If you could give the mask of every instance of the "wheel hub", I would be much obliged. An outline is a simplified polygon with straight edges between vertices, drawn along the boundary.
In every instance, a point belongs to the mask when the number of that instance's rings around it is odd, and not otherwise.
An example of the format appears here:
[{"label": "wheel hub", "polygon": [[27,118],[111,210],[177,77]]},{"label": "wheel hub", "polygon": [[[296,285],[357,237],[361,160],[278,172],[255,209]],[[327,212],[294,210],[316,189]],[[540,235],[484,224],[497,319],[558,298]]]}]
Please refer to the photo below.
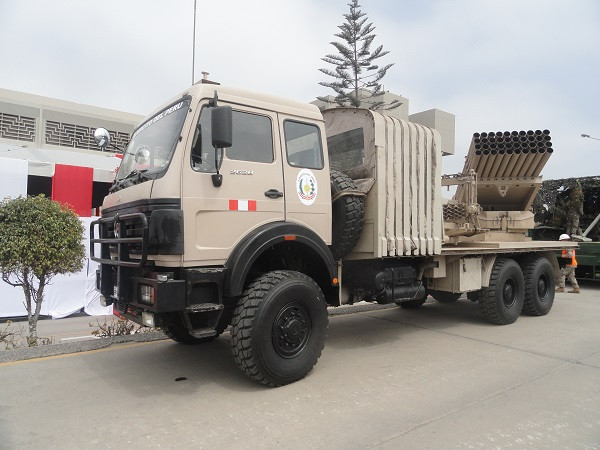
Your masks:
[{"label": "wheel hub", "polygon": [[547,279],[543,276],[538,279],[537,288],[538,295],[539,299],[543,301],[545,300],[548,293],[548,286]]},{"label": "wheel hub", "polygon": [[514,284],[512,280],[507,280],[503,288],[503,301],[506,307],[510,307],[514,304],[515,298],[515,288]]},{"label": "wheel hub", "polygon": [[297,344],[301,339],[304,332],[304,326],[297,318],[293,318],[287,322],[283,327],[284,338],[285,338],[287,342],[293,344]]},{"label": "wheel hub", "polygon": [[310,315],[304,306],[298,303],[289,304],[282,308],[274,322],[273,331],[273,342],[276,352],[281,356],[287,358],[292,358],[299,354],[304,348],[308,340],[312,326]]}]

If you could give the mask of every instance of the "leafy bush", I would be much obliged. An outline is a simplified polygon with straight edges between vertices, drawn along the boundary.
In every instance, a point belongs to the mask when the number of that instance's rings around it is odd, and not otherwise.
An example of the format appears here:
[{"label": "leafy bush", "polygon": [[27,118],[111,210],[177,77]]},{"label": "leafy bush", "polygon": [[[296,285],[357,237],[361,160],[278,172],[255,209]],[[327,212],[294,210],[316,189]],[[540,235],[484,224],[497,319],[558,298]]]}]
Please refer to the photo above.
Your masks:
[{"label": "leafy bush", "polygon": [[82,269],[84,257],[83,226],[77,215],[66,207],[41,195],[35,197],[8,199],[0,202],[0,267],[3,281],[15,287],[21,287],[24,293],[29,325],[28,345],[33,346],[38,344],[36,327],[44,297],[44,290],[54,275],[76,272]]}]

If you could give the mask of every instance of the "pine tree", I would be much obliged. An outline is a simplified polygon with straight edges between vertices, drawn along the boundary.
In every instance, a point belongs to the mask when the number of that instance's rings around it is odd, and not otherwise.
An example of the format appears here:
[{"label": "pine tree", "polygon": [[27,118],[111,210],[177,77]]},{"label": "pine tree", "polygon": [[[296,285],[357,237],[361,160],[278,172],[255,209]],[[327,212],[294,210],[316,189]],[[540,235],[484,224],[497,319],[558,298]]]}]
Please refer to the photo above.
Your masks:
[{"label": "pine tree", "polygon": [[[367,108],[372,110],[383,109],[393,109],[401,105],[400,101],[396,100],[386,105],[382,99],[384,92],[380,81],[385,76],[387,71],[394,64],[388,64],[380,68],[374,61],[390,53],[380,45],[372,53],[370,48],[373,41],[376,36],[373,32],[375,28],[372,23],[366,23],[368,19],[365,13],[361,11],[357,0],[351,0],[349,14],[344,14],[345,22],[338,27],[341,31],[334,35],[344,42],[330,42],[338,50],[339,54],[328,54],[322,60],[335,66],[335,70],[318,69],[323,73],[335,79],[330,82],[319,82],[320,85],[333,89],[336,93],[334,100],[339,106],[346,107]],[[320,101],[330,102],[326,97],[317,97]]]}]

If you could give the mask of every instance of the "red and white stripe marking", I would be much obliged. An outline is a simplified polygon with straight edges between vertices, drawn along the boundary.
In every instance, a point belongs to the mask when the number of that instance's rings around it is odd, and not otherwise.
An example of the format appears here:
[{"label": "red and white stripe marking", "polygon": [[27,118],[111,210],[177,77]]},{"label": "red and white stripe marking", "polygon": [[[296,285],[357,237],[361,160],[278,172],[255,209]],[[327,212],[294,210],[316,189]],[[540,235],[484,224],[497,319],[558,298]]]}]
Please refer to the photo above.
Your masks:
[{"label": "red and white stripe marking", "polygon": [[257,207],[256,200],[233,200],[229,199],[229,211],[256,211]]}]

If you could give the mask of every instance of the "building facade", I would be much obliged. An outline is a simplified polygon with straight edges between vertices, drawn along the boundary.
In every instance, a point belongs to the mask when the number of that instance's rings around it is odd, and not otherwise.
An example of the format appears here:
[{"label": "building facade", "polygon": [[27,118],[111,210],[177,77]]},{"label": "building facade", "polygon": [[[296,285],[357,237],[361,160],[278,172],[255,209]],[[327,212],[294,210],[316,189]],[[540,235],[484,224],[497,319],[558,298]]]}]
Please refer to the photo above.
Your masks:
[{"label": "building facade", "polygon": [[[120,160],[116,151],[103,151],[96,145],[93,134],[96,128],[101,127],[108,129],[114,144],[121,149],[125,148],[135,127],[140,123],[144,116],[4,89],[0,89],[0,158],[27,161],[27,195],[43,194],[53,198],[53,184],[55,175],[59,173],[76,173],[78,168],[87,169],[86,173],[91,174],[92,190],[91,209],[97,208],[100,204],[114,178]],[[71,171],[57,170],[57,165],[60,169],[64,166],[71,168]],[[3,188],[0,181],[0,195]]]}]

